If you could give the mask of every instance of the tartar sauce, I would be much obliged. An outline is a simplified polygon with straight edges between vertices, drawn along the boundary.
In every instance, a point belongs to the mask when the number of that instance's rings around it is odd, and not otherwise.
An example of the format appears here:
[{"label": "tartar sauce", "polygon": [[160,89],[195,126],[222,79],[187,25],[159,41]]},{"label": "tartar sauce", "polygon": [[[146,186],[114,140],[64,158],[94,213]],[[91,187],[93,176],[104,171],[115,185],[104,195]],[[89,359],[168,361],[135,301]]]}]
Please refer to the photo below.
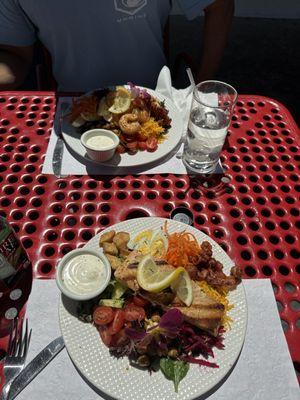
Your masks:
[{"label": "tartar sauce", "polygon": [[67,261],[62,271],[62,279],[67,289],[75,294],[79,295],[92,293],[96,291],[101,285],[105,281],[106,275],[106,270],[104,265],[101,259],[95,255],[89,254],[81,254],[74,257]]},{"label": "tartar sauce", "polygon": [[115,143],[113,139],[110,137],[102,135],[96,135],[88,138],[86,142],[87,146],[88,146],[96,150],[106,149],[112,147],[114,144]]}]

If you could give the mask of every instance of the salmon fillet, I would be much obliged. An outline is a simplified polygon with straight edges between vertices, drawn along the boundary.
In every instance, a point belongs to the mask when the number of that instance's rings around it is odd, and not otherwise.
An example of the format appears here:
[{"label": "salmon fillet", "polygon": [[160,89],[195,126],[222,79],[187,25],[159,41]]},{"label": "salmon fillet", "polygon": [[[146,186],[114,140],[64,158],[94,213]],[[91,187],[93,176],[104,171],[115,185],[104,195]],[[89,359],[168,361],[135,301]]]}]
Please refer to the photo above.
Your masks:
[{"label": "salmon fillet", "polygon": [[[140,288],[139,286],[136,278],[137,274],[137,267],[139,262],[143,256],[140,252],[136,251],[132,251],[126,258],[122,264],[118,267],[114,274],[115,278],[119,281],[125,286],[129,288],[134,291],[138,291]],[[132,264],[136,264],[136,268],[130,268],[130,265],[134,265]]]},{"label": "salmon fillet", "polygon": [[[183,315],[185,320],[193,325],[210,333],[215,336],[217,335],[225,310],[224,306],[208,296],[199,286],[196,281],[192,280],[193,296],[193,300],[190,307],[185,306],[176,296],[170,306],[179,309]],[[115,272],[115,278],[121,282],[121,283],[137,293],[140,289],[136,278],[137,274],[137,269],[138,263],[143,256],[137,251],[132,251],[124,262]],[[174,270],[174,267],[166,263],[160,265],[161,270],[166,271],[170,271]],[[159,303],[159,301],[155,301],[153,296],[151,296],[151,300],[165,307],[165,305]],[[143,296],[146,297],[145,292],[143,292]]]}]

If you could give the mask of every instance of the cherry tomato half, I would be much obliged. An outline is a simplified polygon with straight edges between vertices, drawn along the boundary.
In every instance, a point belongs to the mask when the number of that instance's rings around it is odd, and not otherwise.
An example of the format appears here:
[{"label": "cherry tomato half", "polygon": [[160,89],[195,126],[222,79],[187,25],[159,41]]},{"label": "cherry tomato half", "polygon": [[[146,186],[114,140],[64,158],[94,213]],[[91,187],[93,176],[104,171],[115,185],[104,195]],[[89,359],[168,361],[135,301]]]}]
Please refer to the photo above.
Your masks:
[{"label": "cherry tomato half", "polygon": [[146,150],[147,146],[145,141],[140,141],[139,140],[138,145],[139,150],[143,151]]},{"label": "cherry tomato half", "polygon": [[114,312],[112,308],[111,307],[103,306],[99,306],[94,310],[93,315],[93,320],[96,325],[104,325],[108,324],[113,321],[114,317]]},{"label": "cherry tomato half", "polygon": [[122,145],[118,145],[116,151],[118,154],[124,154],[126,151],[125,147]]},{"label": "cherry tomato half", "polygon": [[140,141],[146,142],[146,141],[148,137],[139,132],[137,136],[137,140]]},{"label": "cherry tomato half", "polygon": [[125,312],[125,317],[126,321],[133,321],[137,320],[140,321],[144,320],[146,316],[145,312],[143,308],[134,304],[131,303],[126,305],[124,310]]},{"label": "cherry tomato half", "polygon": [[126,143],[126,144],[137,141],[137,135],[124,135],[123,134],[124,140]]},{"label": "cherry tomato half", "polygon": [[156,138],[148,138],[146,142],[147,150],[147,151],[152,152],[156,150],[158,145],[158,142]]},{"label": "cherry tomato half", "polygon": [[114,318],[112,322],[109,327],[109,332],[112,336],[113,335],[117,333],[123,328],[125,320],[125,314],[123,310],[119,309],[115,312]]},{"label": "cherry tomato half", "polygon": [[139,296],[134,296],[133,299],[133,303],[137,306],[144,308],[148,303],[149,305],[149,302],[141,297]]},{"label": "cherry tomato half", "polygon": [[100,336],[104,344],[108,347],[111,345],[112,341],[112,336],[109,332],[108,328],[103,326],[102,325],[99,329]]},{"label": "cherry tomato half", "polygon": [[137,141],[133,141],[131,142],[127,142],[127,146],[129,150],[133,150],[137,149],[138,143]]}]

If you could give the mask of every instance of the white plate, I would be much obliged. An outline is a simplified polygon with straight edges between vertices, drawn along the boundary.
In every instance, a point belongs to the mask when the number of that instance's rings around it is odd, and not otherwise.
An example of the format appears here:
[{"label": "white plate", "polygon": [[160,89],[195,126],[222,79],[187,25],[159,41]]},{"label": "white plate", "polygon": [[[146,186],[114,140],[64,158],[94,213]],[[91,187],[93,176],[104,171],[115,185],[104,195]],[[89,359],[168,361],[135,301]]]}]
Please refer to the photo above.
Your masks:
[{"label": "white plate", "polygon": [[[112,159],[102,164],[107,166],[130,167],[135,167],[142,166],[147,164],[154,163],[168,155],[171,151],[175,149],[180,142],[183,134],[183,126],[182,119],[178,110],[174,104],[166,97],[150,89],[146,89],[147,92],[161,101],[165,101],[165,107],[169,112],[169,116],[172,120],[171,125],[166,138],[163,143],[159,144],[157,150],[153,152],[139,151],[135,155],[130,155],[126,153],[120,155],[116,154]],[[80,157],[90,162],[94,162],[87,156],[85,148],[82,145],[80,141],[81,134],[68,122],[66,117],[62,122],[62,133],[67,146]]]},{"label": "white plate", "polygon": [[[191,364],[188,374],[180,384],[178,394],[175,393],[173,383],[165,378],[160,371],[151,375],[146,371],[130,367],[127,358],[119,359],[110,356],[108,349],[103,344],[95,327],[91,324],[87,324],[80,321],[72,314],[70,302],[65,300],[60,302],[59,311],[60,326],[67,350],[72,360],[83,376],[93,385],[102,392],[116,399],[129,400],[172,400],[176,399],[185,400],[195,399],[212,388],[222,380],[234,365],[241,351],[245,337],[247,321],[247,307],[244,288],[241,283],[229,296],[229,300],[236,306],[230,311],[230,315],[233,319],[232,329],[225,333],[225,350],[214,349],[215,357],[213,361],[219,364],[219,369],[214,369]],[[233,264],[231,260],[219,245],[203,233],[191,227],[173,220],[168,220],[168,228],[169,232],[186,230],[194,234],[199,242],[206,240],[212,244],[214,257],[224,264],[224,271],[228,274]],[[113,229],[117,231],[128,231],[132,236],[145,229],[159,229],[167,219],[150,217],[130,220],[119,223],[102,232],[103,233]],[[88,248],[99,250],[99,233],[86,244]]]}]

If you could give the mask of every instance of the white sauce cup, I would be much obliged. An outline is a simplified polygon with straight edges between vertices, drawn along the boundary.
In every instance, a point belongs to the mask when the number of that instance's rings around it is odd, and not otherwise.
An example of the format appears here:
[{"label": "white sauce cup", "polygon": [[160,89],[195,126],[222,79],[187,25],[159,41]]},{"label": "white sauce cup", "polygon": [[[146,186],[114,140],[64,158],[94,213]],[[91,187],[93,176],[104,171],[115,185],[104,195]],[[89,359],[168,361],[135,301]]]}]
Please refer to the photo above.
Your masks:
[{"label": "white sauce cup", "polygon": [[[82,144],[85,148],[88,155],[91,159],[97,162],[103,162],[107,161],[113,157],[115,153],[116,149],[119,144],[119,139],[117,135],[113,132],[109,130],[103,129],[92,129],[82,134],[81,139]],[[92,147],[87,144],[88,140],[92,138],[93,137],[107,137],[113,140],[113,144],[108,147],[98,148]]]},{"label": "white sauce cup", "polygon": [[[109,261],[103,253],[88,249],[82,248],[80,249],[76,249],[71,251],[62,258],[59,262],[56,269],[56,282],[58,287],[63,294],[69,298],[79,301],[84,301],[92,299],[99,295],[105,290],[109,283],[111,278],[111,267]],[[95,291],[84,294],[77,294],[69,290],[66,286],[63,279],[63,270],[68,263],[71,259],[81,255],[92,255],[98,257],[103,263],[105,272],[103,280],[99,286]]]}]

